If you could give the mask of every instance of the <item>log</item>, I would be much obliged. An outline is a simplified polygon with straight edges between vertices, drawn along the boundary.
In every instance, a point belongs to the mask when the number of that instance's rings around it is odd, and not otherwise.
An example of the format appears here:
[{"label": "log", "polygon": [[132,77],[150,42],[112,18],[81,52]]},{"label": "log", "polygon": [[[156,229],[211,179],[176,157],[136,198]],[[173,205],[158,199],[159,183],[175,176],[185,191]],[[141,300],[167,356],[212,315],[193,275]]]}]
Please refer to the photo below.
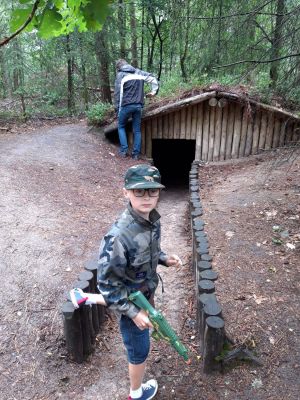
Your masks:
[{"label": "log", "polygon": [[191,139],[191,135],[192,119],[192,110],[191,106],[187,108],[186,117],[186,128],[185,137],[188,141],[189,140]]},{"label": "log", "polygon": [[293,123],[289,122],[288,121],[286,129],[285,144],[286,145],[288,146],[291,145],[293,132]]},{"label": "log", "polygon": [[234,129],[235,110],[235,106],[234,105],[230,105],[228,109],[228,120],[226,134],[226,141],[225,160],[226,160],[231,158],[232,150],[232,144]]},{"label": "log", "polygon": [[141,153],[142,155],[146,155],[146,130],[145,123],[142,123],[141,126]]},{"label": "log", "polygon": [[278,118],[275,118],[274,125],[274,132],[272,144],[272,148],[277,148],[279,146],[280,136],[280,122]]},{"label": "log", "polygon": [[[200,105],[202,110],[203,104],[204,103],[200,103],[197,105],[192,106],[192,117],[191,134],[191,139],[196,139],[197,125],[198,119],[202,119],[202,115],[200,118],[199,111],[198,112]],[[202,125],[202,120],[201,123]],[[195,158],[197,159],[196,156]]]},{"label": "log", "polygon": [[[203,346],[203,337],[204,329],[202,329],[202,320],[203,310],[205,306],[208,302],[213,302],[217,303],[217,299],[214,293],[208,294],[209,293],[204,293],[196,297],[197,299],[196,323],[198,337],[200,340],[200,347]],[[202,349],[203,348],[199,349],[202,350]]]},{"label": "log", "polygon": [[242,109],[239,104],[235,106],[234,126],[232,144],[232,148],[231,157],[233,158],[237,158],[239,153],[239,146],[241,134],[242,120],[241,115]]},{"label": "log", "polygon": [[264,149],[265,147],[266,136],[267,128],[267,115],[264,111],[261,116],[261,121],[259,139],[259,147],[258,151],[260,151]]},{"label": "log", "polygon": [[294,124],[293,135],[292,140],[295,145],[300,139],[300,125],[295,122]]},{"label": "log", "polygon": [[225,109],[228,103],[228,100],[225,98],[221,98],[218,102],[218,107],[223,108]]},{"label": "log", "polygon": [[[82,332],[83,352],[84,359],[85,359],[91,354],[93,349],[92,344],[92,336],[90,320],[91,321],[90,313],[91,315],[91,310],[90,306],[86,305],[83,306],[79,308],[79,310],[80,315]],[[89,283],[86,281],[77,281],[73,286],[73,288],[81,288],[84,292],[88,292],[89,287]]]},{"label": "log", "polygon": [[157,118],[153,118],[151,121],[151,135],[152,139],[157,139],[158,135],[158,122]]},{"label": "log", "polygon": [[[99,331],[100,325],[99,318],[99,314],[97,304],[93,304],[91,307],[92,312],[90,314],[92,319],[91,320],[92,328],[91,326],[92,338],[96,336]],[[94,279],[94,275],[92,271],[84,270],[86,271],[82,271],[79,275],[79,280],[82,281],[88,281],[89,283],[89,292],[92,293],[96,293],[95,283]]]},{"label": "log", "polygon": [[169,116],[168,115],[164,115],[162,118],[162,138],[164,139],[168,139],[169,120]]},{"label": "log", "polygon": [[66,347],[71,359],[78,363],[82,363],[84,361],[83,346],[83,342],[81,322],[80,313],[78,309],[76,310],[71,302],[68,301],[63,304],[62,307],[64,334],[66,342]]},{"label": "log", "polygon": [[216,108],[214,107],[210,107],[209,110],[209,136],[208,155],[208,161],[212,161],[213,159],[214,146],[215,132],[215,122]]},{"label": "log", "polygon": [[200,271],[200,276],[201,280],[207,280],[216,281],[218,278],[218,273],[210,269],[209,270],[205,270],[201,272]]},{"label": "log", "polygon": [[185,139],[186,137],[186,116],[187,110],[186,108],[182,108],[180,112],[180,133],[179,138],[181,139]]},{"label": "log", "polygon": [[157,119],[157,137],[158,139],[162,139],[163,137],[163,128],[162,123],[163,125],[162,119],[163,117],[162,116],[158,116]]},{"label": "log", "polygon": [[217,161],[220,160],[220,153],[221,139],[222,119],[222,109],[219,107],[216,108],[215,123],[215,135],[214,142],[213,157],[213,161]]},{"label": "log", "polygon": [[245,156],[249,156],[250,155],[252,150],[253,134],[253,117],[251,114],[251,118],[248,120],[246,137],[245,152]]},{"label": "log", "polygon": [[151,124],[149,123],[147,123],[146,128],[146,154],[147,158],[152,158],[152,139]]},{"label": "log", "polygon": [[210,108],[208,104],[209,103],[204,103],[203,106],[203,130],[202,149],[202,154],[201,159],[205,161],[209,160],[208,159],[209,138],[209,112]]},{"label": "log", "polygon": [[222,122],[221,129],[221,135],[220,154],[220,160],[225,160],[226,146],[227,134],[228,116],[229,107],[224,107],[223,110]]},{"label": "log", "polygon": [[[99,294],[100,292],[98,288],[97,281],[97,270],[98,272],[97,260],[90,260],[85,267],[86,270],[92,272],[94,277],[93,281],[94,283],[94,289],[93,293],[97,293]],[[100,329],[101,324],[105,322],[106,307],[99,304],[97,306],[98,313],[99,327]]]},{"label": "log", "polygon": [[168,113],[168,119],[169,123],[168,130],[168,137],[169,139],[173,139],[174,137],[174,113],[170,113],[169,115]]},{"label": "log", "polygon": [[203,103],[199,103],[195,108],[195,110],[197,106],[196,116],[197,120],[195,126],[196,132],[195,134],[196,142],[195,159],[199,161],[201,160],[202,152],[203,131],[203,115],[204,105]]},{"label": "log", "polygon": [[224,343],[225,337],[224,320],[219,317],[211,317],[206,318],[206,324],[204,334],[204,340],[203,363],[203,371],[208,374],[221,369],[221,362],[216,361],[216,357],[220,355],[223,350]]},{"label": "log", "polygon": [[261,112],[256,110],[254,118],[253,131],[252,149],[251,154],[256,154],[258,153],[259,143],[259,137],[261,118]]},{"label": "log", "polygon": [[174,115],[174,139],[178,139],[180,136],[180,114],[179,112],[175,112]]},{"label": "log", "polygon": [[238,157],[244,157],[245,153],[246,142],[247,132],[248,120],[247,109],[248,108],[244,107],[242,113],[242,121],[240,138],[239,149],[238,153]]},{"label": "log", "polygon": [[265,148],[266,150],[270,150],[272,146],[274,130],[274,113],[269,113],[268,116],[268,121],[266,135]]},{"label": "log", "polygon": [[[213,282],[209,280],[200,280],[198,283],[198,291],[199,295],[203,294],[204,293],[213,293],[215,290],[215,286]],[[203,261],[202,263],[204,263]]]},{"label": "log", "polygon": [[211,107],[214,107],[218,105],[218,101],[215,97],[211,97],[213,98],[210,98],[208,102]]},{"label": "log", "polygon": [[285,142],[286,130],[287,121],[283,121],[281,122],[280,133],[279,145],[280,147],[284,146]]}]

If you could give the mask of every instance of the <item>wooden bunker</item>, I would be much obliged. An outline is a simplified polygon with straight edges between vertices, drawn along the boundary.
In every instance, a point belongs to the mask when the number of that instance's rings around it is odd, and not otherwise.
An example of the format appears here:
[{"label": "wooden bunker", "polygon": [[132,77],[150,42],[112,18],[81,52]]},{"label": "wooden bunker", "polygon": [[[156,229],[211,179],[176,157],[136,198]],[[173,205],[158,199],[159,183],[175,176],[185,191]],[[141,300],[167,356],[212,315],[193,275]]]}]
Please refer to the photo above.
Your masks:
[{"label": "wooden bunker", "polygon": [[[300,137],[300,117],[279,108],[260,103],[248,97],[228,92],[209,91],[148,111],[145,111],[142,120],[142,153],[148,158],[152,158],[152,139],[179,139],[195,141],[195,160],[210,161],[219,161],[252,155],[264,150],[296,144]],[[103,131],[107,134],[117,129],[117,124],[115,123],[106,127]],[[133,141],[129,132],[129,143]]]}]

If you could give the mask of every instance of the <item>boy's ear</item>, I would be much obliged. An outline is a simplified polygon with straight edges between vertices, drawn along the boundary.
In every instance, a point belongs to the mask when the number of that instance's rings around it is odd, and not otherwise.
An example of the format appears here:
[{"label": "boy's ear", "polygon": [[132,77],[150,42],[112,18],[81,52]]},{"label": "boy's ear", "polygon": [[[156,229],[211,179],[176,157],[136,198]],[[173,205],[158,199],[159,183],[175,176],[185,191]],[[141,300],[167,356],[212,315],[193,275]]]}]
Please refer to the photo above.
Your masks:
[{"label": "boy's ear", "polygon": [[123,193],[125,198],[129,198],[128,191],[127,189],[123,188]]}]

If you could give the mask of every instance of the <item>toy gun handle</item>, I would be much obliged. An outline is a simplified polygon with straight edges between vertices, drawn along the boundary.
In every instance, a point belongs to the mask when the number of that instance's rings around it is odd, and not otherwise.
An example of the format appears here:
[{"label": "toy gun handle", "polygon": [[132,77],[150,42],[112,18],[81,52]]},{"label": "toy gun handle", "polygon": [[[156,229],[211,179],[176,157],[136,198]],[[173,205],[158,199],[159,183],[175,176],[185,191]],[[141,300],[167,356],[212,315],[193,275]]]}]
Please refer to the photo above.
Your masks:
[{"label": "toy gun handle", "polygon": [[183,357],[186,362],[189,362],[188,352],[184,345],[180,341],[175,332],[160,312],[156,310],[152,306],[141,292],[138,291],[133,293],[129,296],[129,300],[137,306],[147,312],[150,320],[153,325],[155,330],[153,336],[155,338],[160,338],[165,340],[170,343],[175,350]]}]

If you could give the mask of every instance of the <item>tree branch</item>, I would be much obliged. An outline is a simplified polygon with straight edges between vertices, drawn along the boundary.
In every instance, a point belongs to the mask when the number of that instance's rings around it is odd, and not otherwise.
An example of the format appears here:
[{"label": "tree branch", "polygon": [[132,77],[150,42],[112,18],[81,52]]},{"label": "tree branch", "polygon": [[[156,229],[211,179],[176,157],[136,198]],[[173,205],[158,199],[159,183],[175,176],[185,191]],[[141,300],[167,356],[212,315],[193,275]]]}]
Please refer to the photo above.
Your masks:
[{"label": "tree branch", "polygon": [[3,38],[5,39],[0,40],[0,48],[8,43],[15,37],[23,31],[32,20],[34,17],[37,9],[41,0],[36,0],[33,6],[32,10],[27,19],[21,27],[10,36],[8,37]]},{"label": "tree branch", "polygon": [[272,40],[267,33],[263,27],[256,21],[254,21],[255,25],[262,31],[266,39],[272,44]]},{"label": "tree branch", "polygon": [[218,69],[232,66],[245,63],[253,63],[260,64],[269,63],[292,57],[296,57],[300,56],[300,53],[294,53],[296,54],[292,54],[276,58],[269,60],[244,60],[238,61],[233,63],[220,66],[217,66],[211,68],[213,69]]}]

